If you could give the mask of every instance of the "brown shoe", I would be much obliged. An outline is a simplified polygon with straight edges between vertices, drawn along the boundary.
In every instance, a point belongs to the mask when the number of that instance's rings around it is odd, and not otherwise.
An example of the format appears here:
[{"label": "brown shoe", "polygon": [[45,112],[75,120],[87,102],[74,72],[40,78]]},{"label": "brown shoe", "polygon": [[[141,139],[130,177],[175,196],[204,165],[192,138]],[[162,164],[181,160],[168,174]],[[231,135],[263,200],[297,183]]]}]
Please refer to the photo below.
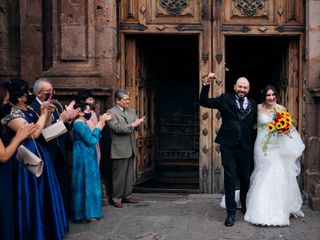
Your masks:
[{"label": "brown shoe", "polygon": [[123,206],[121,202],[114,202],[112,205],[116,208],[122,208]]},{"label": "brown shoe", "polygon": [[126,198],[128,199],[124,199],[123,198],[122,203],[126,203],[135,204],[139,203],[139,200],[134,198]]}]

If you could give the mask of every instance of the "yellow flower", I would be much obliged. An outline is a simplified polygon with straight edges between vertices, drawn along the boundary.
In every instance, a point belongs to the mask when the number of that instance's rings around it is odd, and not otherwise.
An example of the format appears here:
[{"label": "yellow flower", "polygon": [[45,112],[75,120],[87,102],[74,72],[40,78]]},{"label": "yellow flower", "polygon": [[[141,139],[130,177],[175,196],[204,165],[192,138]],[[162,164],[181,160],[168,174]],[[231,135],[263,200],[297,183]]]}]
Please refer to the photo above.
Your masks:
[{"label": "yellow flower", "polygon": [[279,111],[279,114],[283,117],[287,117],[288,116],[288,112],[284,111]]},{"label": "yellow flower", "polygon": [[286,127],[287,123],[286,118],[283,118],[279,119],[279,120],[276,124],[276,128],[278,129],[282,129]]},{"label": "yellow flower", "polygon": [[268,123],[267,126],[267,128],[269,132],[273,132],[275,129],[275,125],[272,123]]}]

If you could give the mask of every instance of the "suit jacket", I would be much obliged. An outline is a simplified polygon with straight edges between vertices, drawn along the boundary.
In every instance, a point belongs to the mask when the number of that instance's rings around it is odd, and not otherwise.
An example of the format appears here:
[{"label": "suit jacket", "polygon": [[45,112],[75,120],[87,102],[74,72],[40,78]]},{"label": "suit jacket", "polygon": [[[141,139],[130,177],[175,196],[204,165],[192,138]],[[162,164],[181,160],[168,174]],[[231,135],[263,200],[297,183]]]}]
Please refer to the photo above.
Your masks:
[{"label": "suit jacket", "polygon": [[214,142],[228,146],[233,147],[239,144],[245,149],[251,150],[253,147],[255,139],[255,134],[254,125],[256,124],[257,114],[257,107],[255,101],[249,97],[248,100],[250,101],[248,112],[242,119],[239,115],[239,110],[236,101],[236,96],[234,93],[230,94],[222,94],[221,96],[214,98],[208,98],[209,90],[211,85],[206,85],[202,87],[200,98],[200,105],[204,107],[213,108],[219,110],[222,118],[222,124],[220,129]]},{"label": "suit jacket", "polygon": [[136,155],[136,142],[134,134],[134,130],[132,124],[137,118],[135,110],[131,108],[126,109],[126,114],[117,106],[111,108],[106,112],[113,114],[113,120],[106,122],[111,131],[111,159],[120,159],[129,158],[133,155]]},{"label": "suit jacket", "polygon": [[[47,143],[41,134],[40,138],[41,142],[46,146],[49,153],[51,157],[53,162],[58,161],[64,162],[68,167],[67,147],[68,143],[70,143],[70,141],[68,133],[65,133],[54,139],[48,142]],[[52,123],[55,123],[59,118],[60,114],[63,110],[59,104],[53,103],[56,107],[54,112],[52,113],[53,117]],[[36,100],[38,99],[34,99],[30,105],[40,116],[40,103]],[[62,155],[63,159],[55,159],[57,154],[57,151],[60,151],[61,155]],[[65,127],[69,128],[68,126]]]}]

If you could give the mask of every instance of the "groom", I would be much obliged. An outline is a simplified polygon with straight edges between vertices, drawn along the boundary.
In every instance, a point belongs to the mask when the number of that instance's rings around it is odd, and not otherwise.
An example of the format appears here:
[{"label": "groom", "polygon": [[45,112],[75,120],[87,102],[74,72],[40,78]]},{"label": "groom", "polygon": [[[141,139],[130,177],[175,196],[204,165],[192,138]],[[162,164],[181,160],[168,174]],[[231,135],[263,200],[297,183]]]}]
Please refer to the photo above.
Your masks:
[{"label": "groom", "polygon": [[200,97],[200,105],[209,108],[213,108],[219,110],[222,118],[222,124],[215,140],[220,146],[222,160],[222,164],[224,168],[224,182],[227,216],[225,222],[225,226],[233,226],[235,219],[235,214],[237,209],[237,205],[235,201],[235,186],[237,175],[239,175],[240,183],[240,197],[242,208],[242,212],[245,213],[246,209],[246,195],[248,191],[250,178],[254,140],[254,125],[256,122],[256,104],[251,98],[247,97],[250,87],[249,82],[245,77],[240,77],[236,82],[234,86],[234,93],[224,94],[215,98],[208,98],[210,86],[210,82],[213,82],[216,77],[215,73],[211,73],[204,79]]}]

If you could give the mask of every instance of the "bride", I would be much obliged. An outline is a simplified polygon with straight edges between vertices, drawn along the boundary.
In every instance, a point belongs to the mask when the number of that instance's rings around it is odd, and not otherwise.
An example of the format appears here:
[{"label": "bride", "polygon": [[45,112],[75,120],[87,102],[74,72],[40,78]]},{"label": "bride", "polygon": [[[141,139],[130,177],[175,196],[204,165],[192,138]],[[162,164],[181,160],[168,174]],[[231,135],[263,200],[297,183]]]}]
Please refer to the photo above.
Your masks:
[{"label": "bride", "polygon": [[290,224],[289,221],[290,215],[302,217],[304,216],[301,210],[302,200],[296,177],[300,174],[300,168],[299,159],[305,147],[298,132],[293,128],[288,136],[286,133],[278,136],[270,134],[267,128],[267,124],[273,121],[275,111],[286,111],[284,107],[276,103],[276,89],[272,86],[267,86],[263,92],[264,102],[258,105],[258,132],[254,149],[254,170],[250,179],[250,188],[248,192],[246,202],[247,210],[243,219],[252,224],[272,226],[285,226]]}]

